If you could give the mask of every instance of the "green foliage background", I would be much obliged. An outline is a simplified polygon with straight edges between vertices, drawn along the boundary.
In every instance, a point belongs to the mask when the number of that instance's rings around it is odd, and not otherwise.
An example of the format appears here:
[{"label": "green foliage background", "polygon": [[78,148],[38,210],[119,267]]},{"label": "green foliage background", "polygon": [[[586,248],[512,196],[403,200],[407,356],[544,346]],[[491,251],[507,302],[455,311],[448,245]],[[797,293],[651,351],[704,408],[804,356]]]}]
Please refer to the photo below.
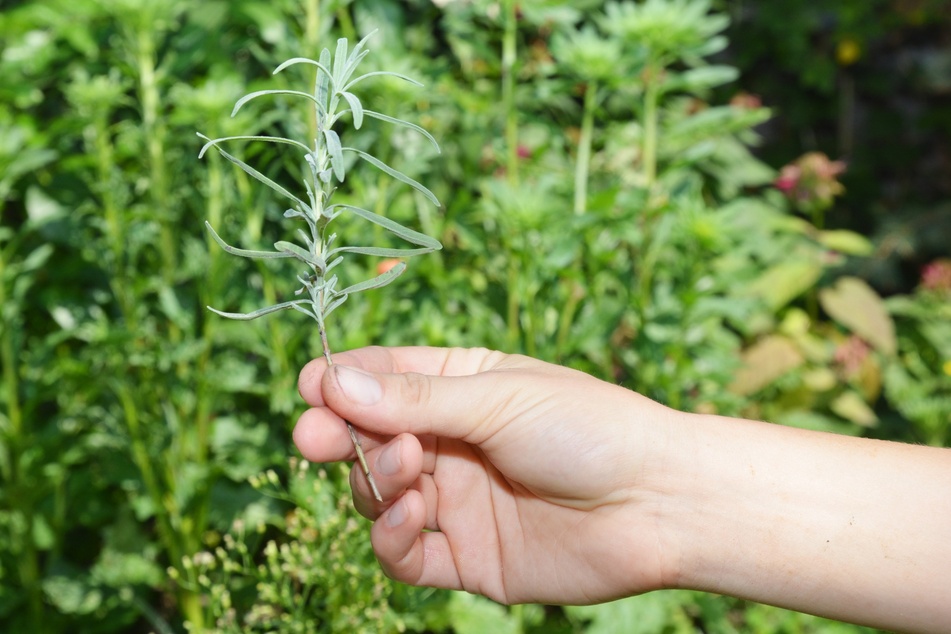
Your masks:
[{"label": "green foliage background", "polygon": [[[643,3],[386,0],[88,1],[5,2],[0,15],[0,402],[0,630],[37,632],[218,631],[858,632],[857,628],[767,607],[691,592],[664,592],[593,608],[502,607],[472,596],[401,587],[382,577],[368,548],[367,523],[348,509],[345,473],[296,461],[289,434],[301,405],[295,390],[297,371],[321,349],[314,328],[294,313],[243,325],[220,320],[205,305],[241,312],[285,299],[297,286],[292,269],[226,257],[202,228],[206,219],[230,242],[259,249],[287,236],[281,201],[214,154],[198,162],[199,137],[275,132],[306,139],[309,122],[297,103],[278,100],[226,116],[248,90],[308,85],[304,73],[269,76],[276,64],[379,29],[366,62],[424,80],[425,90],[387,80],[366,83],[361,98],[375,109],[421,124],[441,142],[441,156],[413,133],[369,125],[349,139],[434,190],[444,205],[435,211],[409,189],[368,169],[348,172],[346,197],[443,241],[444,251],[415,260],[396,286],[349,300],[330,324],[334,350],[374,343],[488,346],[572,365],[680,408],[749,416],[831,431],[945,445],[951,428],[951,286],[947,150],[951,146],[949,16],[939,0],[830,3],[650,0]],[[844,192],[827,199],[816,193],[836,180],[802,180],[801,197],[789,199],[772,185],[779,167],[815,150],[848,161]],[[273,148],[248,146],[246,160],[291,188],[300,167]],[[373,276],[379,262],[367,257],[343,272],[355,280]],[[341,229],[368,244],[387,238],[355,225]]]}]

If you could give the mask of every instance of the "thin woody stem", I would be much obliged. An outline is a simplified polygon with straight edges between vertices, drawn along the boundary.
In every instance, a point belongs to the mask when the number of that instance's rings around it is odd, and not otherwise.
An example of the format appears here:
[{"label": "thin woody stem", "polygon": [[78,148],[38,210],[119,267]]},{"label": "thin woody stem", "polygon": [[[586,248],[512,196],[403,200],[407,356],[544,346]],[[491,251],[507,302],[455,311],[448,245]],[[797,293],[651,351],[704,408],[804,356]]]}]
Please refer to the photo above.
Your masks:
[{"label": "thin woody stem", "polygon": [[[350,435],[359,464],[369,484],[374,497],[378,501],[382,502],[383,500],[372,474],[369,468],[361,442],[354,427],[349,421],[345,421],[348,431]],[[318,328],[324,355],[329,367],[333,365],[331,354],[324,325],[321,320],[318,324]]]}]

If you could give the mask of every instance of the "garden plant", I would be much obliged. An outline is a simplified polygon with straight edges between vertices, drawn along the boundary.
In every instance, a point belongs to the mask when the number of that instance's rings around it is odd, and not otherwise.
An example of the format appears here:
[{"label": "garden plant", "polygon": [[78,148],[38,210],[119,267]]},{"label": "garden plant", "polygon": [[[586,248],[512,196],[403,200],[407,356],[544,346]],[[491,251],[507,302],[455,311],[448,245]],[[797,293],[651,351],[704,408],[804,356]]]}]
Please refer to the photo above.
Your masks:
[{"label": "garden plant", "polygon": [[[303,404],[295,391],[298,372],[313,356],[370,344],[486,346],[569,365],[682,409],[761,418],[775,423],[937,445],[951,443],[950,194],[936,175],[950,146],[939,54],[947,17],[940,2],[747,3],[730,0],[587,0],[580,2],[493,0],[253,0],[194,2],[190,0],[24,0],[0,11],[0,630],[45,632],[779,632],[852,634],[869,630],[730,598],[673,590],[590,607],[502,606],[471,595],[400,586],[385,577],[373,559],[366,522],[350,507],[347,469],[297,459],[289,434]],[[219,316],[254,317],[283,309],[285,313],[242,324]]]}]

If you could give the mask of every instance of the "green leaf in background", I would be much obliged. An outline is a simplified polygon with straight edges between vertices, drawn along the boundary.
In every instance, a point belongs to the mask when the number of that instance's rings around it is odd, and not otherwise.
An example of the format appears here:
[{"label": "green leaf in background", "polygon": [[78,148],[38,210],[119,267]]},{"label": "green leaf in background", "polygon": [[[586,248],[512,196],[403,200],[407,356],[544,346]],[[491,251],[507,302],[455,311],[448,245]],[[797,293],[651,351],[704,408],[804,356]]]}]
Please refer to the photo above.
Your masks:
[{"label": "green leaf in background", "polygon": [[826,230],[819,233],[818,240],[822,245],[828,248],[848,255],[865,257],[872,254],[874,250],[874,246],[868,238],[852,231],[844,230]]},{"label": "green leaf in background", "polygon": [[799,257],[782,261],[765,271],[746,288],[744,293],[757,297],[763,300],[772,311],[777,311],[813,287],[822,275],[824,268],[817,258],[809,258]]},{"label": "green leaf in background", "polygon": [[863,427],[872,427],[878,423],[878,417],[861,396],[856,392],[849,390],[837,396],[830,405],[830,409],[836,414],[847,420]]},{"label": "green leaf in background", "polygon": [[750,395],[767,386],[788,372],[801,366],[805,360],[801,352],[788,338],[778,335],[770,335],[761,340],[743,353],[742,364],[729,388],[732,392],[742,395]]},{"label": "green leaf in background", "polygon": [[824,310],[834,319],[851,331],[860,336],[886,355],[894,355],[897,349],[897,343],[894,323],[881,297],[863,280],[853,277],[841,278],[832,288],[822,289],[819,293],[819,299]]}]

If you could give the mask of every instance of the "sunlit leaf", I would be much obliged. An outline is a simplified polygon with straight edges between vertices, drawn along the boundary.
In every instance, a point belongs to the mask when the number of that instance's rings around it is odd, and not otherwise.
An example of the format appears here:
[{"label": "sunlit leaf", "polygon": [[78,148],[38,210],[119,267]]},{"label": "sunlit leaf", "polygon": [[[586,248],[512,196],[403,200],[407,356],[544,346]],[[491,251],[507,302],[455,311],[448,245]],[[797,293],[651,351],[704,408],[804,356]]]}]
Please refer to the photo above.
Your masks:
[{"label": "sunlit leaf", "polygon": [[324,135],[328,151],[330,155],[331,165],[335,175],[339,181],[343,182],[345,179],[345,172],[342,148],[339,137],[336,132],[331,129],[324,129]]},{"label": "sunlit leaf", "polygon": [[777,335],[771,335],[760,341],[744,352],[742,356],[742,366],[736,375],[729,388],[731,392],[742,395],[750,395],[764,388],[788,372],[802,365],[805,361],[803,355],[793,343],[785,337]]},{"label": "sunlit leaf", "polygon": [[[267,186],[297,203],[303,208],[308,208],[307,204],[285,188],[246,163],[222,149],[219,145],[213,146],[227,159],[239,167],[248,174],[257,180],[263,183]],[[208,138],[198,134],[203,138]]]},{"label": "sunlit leaf", "polygon": [[408,82],[417,86],[422,87],[422,83],[414,79],[402,74],[390,71],[373,71],[360,76],[347,83],[342,89],[342,91],[350,91],[354,85],[368,78],[376,76],[391,76]]},{"label": "sunlit leaf", "polygon": [[283,310],[289,309],[304,305],[310,304],[313,302],[308,299],[294,300],[267,307],[248,313],[233,313],[221,311],[210,306],[206,307],[219,316],[231,319],[245,321],[252,320],[265,315]]},{"label": "sunlit leaf", "polygon": [[230,116],[234,117],[243,105],[252,100],[265,95],[278,95],[283,94],[303,97],[320,105],[313,95],[301,91],[282,89],[268,89],[247,94],[237,101]]},{"label": "sunlit leaf", "polygon": [[343,92],[339,94],[348,102],[352,116],[355,129],[361,129],[365,112],[362,106],[360,99],[350,92]]},{"label": "sunlit leaf", "polygon": [[427,138],[438,152],[442,152],[436,140],[431,134],[421,127],[415,124],[377,112],[369,110],[364,110],[362,114],[374,118],[396,125],[409,128],[421,134]]},{"label": "sunlit leaf", "polygon": [[248,250],[234,247],[226,243],[216,232],[210,223],[206,221],[205,223],[206,227],[210,232],[214,240],[228,253],[239,256],[255,259],[273,259],[293,257],[293,254],[279,252]]},{"label": "sunlit leaf", "polygon": [[385,272],[375,277],[353,285],[342,290],[339,294],[346,295],[367,290],[379,288],[385,286],[393,281],[406,270],[406,263],[400,262],[392,268]]},{"label": "sunlit leaf", "polygon": [[897,349],[897,342],[894,323],[881,297],[863,280],[853,277],[846,277],[839,280],[834,287],[820,290],[819,299],[824,310],[835,320],[864,339],[880,351],[888,355],[893,355]]},{"label": "sunlit leaf", "polygon": [[388,218],[362,208],[350,205],[341,204],[331,206],[335,209],[346,209],[358,216],[365,219],[386,229],[404,240],[431,250],[438,250],[442,248],[441,242],[427,235],[408,228]]},{"label": "sunlit leaf", "polygon": [[354,153],[364,160],[370,163],[382,171],[419,191],[438,207],[440,204],[435,195],[427,188],[410,177],[389,166],[371,155],[358,149],[350,147],[344,147],[342,151],[349,151]]}]

